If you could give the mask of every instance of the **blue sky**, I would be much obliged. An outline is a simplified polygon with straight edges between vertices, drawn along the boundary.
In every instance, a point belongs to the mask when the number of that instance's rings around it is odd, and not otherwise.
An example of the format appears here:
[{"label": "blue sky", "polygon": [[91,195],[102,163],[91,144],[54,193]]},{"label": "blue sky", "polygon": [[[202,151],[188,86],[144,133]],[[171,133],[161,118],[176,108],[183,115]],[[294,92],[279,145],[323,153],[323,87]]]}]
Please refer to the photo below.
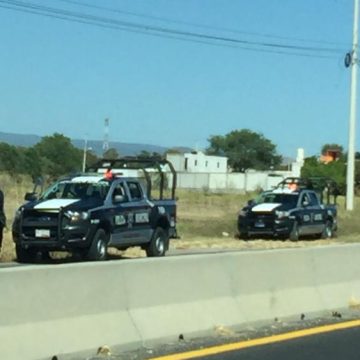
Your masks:
[{"label": "blue sky", "polygon": [[[102,139],[104,132],[104,118],[110,118],[109,141],[152,144],[166,146],[187,146],[200,149],[206,147],[209,135],[223,135],[235,129],[247,128],[263,134],[277,145],[280,154],[294,157],[297,147],[304,147],[306,156],[318,153],[324,143],[338,143],[347,148],[348,134],[350,71],[343,66],[344,53],[351,48],[353,19],[353,0],[324,0],[306,1],[284,0],[76,0],[80,3],[111,8],[144,16],[117,13],[55,0],[22,0],[22,1],[110,18],[173,29],[245,40],[321,48],[336,48],[336,52],[325,54],[319,50],[311,55],[331,55],[330,59],[283,54],[247,50],[226,46],[217,46],[86,25],[0,8],[0,63],[0,131],[26,134],[49,135],[57,131],[72,138]],[[271,51],[280,52],[277,48],[270,47]],[[356,136],[359,151],[360,136]],[[162,22],[153,17],[167,19]]]}]

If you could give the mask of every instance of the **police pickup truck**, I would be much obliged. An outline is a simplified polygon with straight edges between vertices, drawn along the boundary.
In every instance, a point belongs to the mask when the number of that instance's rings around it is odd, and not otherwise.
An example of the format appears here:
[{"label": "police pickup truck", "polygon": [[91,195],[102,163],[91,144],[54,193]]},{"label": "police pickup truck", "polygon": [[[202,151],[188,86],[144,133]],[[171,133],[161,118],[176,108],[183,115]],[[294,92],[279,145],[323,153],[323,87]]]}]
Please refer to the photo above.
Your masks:
[{"label": "police pickup truck", "polygon": [[257,199],[250,201],[240,212],[238,216],[238,230],[241,238],[248,238],[252,236],[260,236],[265,235],[277,238],[289,238],[294,241],[298,240],[300,236],[309,235],[314,235],[320,238],[328,238],[332,237],[337,229],[337,211],[335,205],[325,205],[321,203],[316,192],[308,189],[274,189],[276,190],[263,192]]},{"label": "police pickup truck", "polygon": [[[32,193],[28,193],[24,198],[29,201],[17,210],[12,230],[18,262],[33,262],[40,254],[47,254],[51,251],[67,251],[79,254],[84,258],[90,260],[104,260],[107,255],[107,248],[112,247],[122,250],[132,246],[139,246],[146,251],[147,256],[164,256],[169,247],[169,238],[176,236],[176,206],[175,195],[176,173],[172,172],[173,186],[170,198],[165,199],[163,195],[164,181],[164,175],[161,171],[159,199],[155,200],[151,197],[151,185],[150,176],[144,167],[145,160],[127,160],[105,161],[95,168],[95,172],[79,174],[61,179],[53,184],[38,198]],[[146,181],[142,181],[138,178],[123,175],[136,167],[144,170]],[[161,170],[158,161],[145,163],[145,165],[156,167]],[[165,161],[170,168],[173,172],[172,165]]]}]

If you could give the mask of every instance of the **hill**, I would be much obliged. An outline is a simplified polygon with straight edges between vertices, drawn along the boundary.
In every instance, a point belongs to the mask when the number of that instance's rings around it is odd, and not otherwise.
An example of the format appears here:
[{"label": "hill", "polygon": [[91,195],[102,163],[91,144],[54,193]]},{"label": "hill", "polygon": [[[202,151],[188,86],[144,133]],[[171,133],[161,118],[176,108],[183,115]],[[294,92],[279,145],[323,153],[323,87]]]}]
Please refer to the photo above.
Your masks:
[{"label": "hill", "polygon": [[[155,152],[162,154],[169,148],[160,146],[147,144],[131,143],[111,142],[110,145],[111,148],[115,148],[121,156],[132,156],[138,154],[142,151]],[[41,137],[37,135],[25,134],[16,134],[10,133],[0,132],[0,142],[4,142],[11,145],[29,147],[34,145],[41,140]],[[91,148],[99,157],[103,151],[103,145],[102,141],[96,140],[88,140],[88,148]],[[84,140],[76,139],[71,139],[73,145],[83,150],[84,144]]]}]

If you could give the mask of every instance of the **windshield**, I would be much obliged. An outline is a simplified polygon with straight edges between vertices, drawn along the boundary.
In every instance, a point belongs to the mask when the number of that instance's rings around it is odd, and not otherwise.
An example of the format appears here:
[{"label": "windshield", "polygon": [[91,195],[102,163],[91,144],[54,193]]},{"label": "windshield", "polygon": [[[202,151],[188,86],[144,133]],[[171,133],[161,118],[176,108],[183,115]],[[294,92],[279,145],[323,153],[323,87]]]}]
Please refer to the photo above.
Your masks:
[{"label": "windshield", "polygon": [[279,203],[283,204],[290,205],[293,207],[296,207],[298,198],[298,194],[283,194],[267,193],[257,199],[257,203]]},{"label": "windshield", "polygon": [[55,199],[80,199],[82,200],[90,198],[96,198],[104,200],[108,192],[110,185],[107,181],[101,181],[96,183],[92,182],[81,182],[61,181],[54,184],[48,189],[44,193],[41,197],[42,200]]}]

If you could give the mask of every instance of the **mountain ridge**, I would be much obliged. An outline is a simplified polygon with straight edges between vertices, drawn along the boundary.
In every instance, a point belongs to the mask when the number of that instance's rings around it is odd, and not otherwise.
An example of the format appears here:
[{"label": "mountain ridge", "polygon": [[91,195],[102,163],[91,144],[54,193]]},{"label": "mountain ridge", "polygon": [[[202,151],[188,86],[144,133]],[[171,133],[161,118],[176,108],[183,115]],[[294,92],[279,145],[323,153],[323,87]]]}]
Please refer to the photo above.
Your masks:
[{"label": "mountain ridge", "polygon": [[[162,154],[170,148],[167,147],[156,145],[137,143],[126,143],[111,141],[108,147],[116,149],[121,156],[133,156],[138,154],[142,151],[146,151],[151,153],[156,152]],[[31,134],[20,134],[12,133],[0,132],[0,142],[4,142],[15,146],[19,146],[30,147],[41,141],[42,137],[37,135]],[[103,142],[99,140],[90,140],[90,138],[87,142],[87,148],[92,150],[97,156],[102,155],[103,151]],[[75,139],[70,138],[73,145],[78,148],[83,149],[85,145],[85,140]]]}]

